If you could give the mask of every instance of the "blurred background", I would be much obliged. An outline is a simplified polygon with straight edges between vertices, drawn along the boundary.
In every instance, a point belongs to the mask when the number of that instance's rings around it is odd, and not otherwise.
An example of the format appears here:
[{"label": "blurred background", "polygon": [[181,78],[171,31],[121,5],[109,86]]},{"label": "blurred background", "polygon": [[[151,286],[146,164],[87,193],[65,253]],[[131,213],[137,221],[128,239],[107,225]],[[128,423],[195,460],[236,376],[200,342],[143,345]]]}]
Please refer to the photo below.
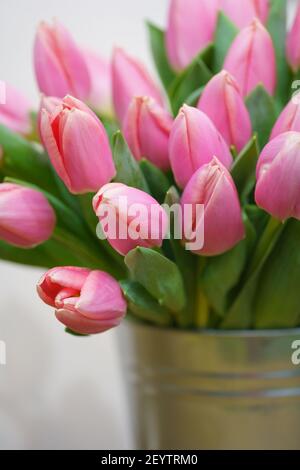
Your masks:
[{"label": "blurred background", "polygon": [[[118,360],[116,332],[88,338],[78,338],[67,335],[53,316],[53,311],[40,301],[35,292],[35,285],[43,271],[17,266],[0,261],[0,340],[6,341],[7,353],[7,366],[0,366],[0,449],[97,449],[123,449],[131,447],[129,427],[130,423],[126,410],[126,402]],[[25,0],[1,0],[0,58],[0,79],[12,84],[29,96],[34,106],[38,105],[39,97],[32,68],[32,45],[36,26],[41,19],[50,20],[56,16],[70,29],[77,41],[108,57],[114,45],[121,45],[152,66],[148,48],[144,20],[148,18],[161,25],[165,23],[168,0],[154,0],[147,2],[135,0],[85,0],[81,2],[72,0]]]},{"label": "blurred background", "polygon": [[[0,366],[0,449],[121,449],[132,448],[129,429],[130,425],[118,356],[116,332],[88,338],[77,338],[69,336],[54,318],[52,310],[46,306],[36,297],[35,286],[42,271],[0,262],[0,339],[7,343],[7,366]],[[161,25],[165,23],[168,0],[153,0],[149,3],[138,0],[85,0],[81,2],[72,0],[25,0],[1,0],[0,61],[0,79],[9,82],[25,93],[36,107],[39,99],[32,68],[32,45],[36,26],[41,19],[49,20],[56,16],[70,29],[77,41],[109,57],[113,45],[122,45],[130,52],[141,58],[152,68],[147,42],[144,20],[148,18]],[[292,0],[293,7],[298,0]]]}]

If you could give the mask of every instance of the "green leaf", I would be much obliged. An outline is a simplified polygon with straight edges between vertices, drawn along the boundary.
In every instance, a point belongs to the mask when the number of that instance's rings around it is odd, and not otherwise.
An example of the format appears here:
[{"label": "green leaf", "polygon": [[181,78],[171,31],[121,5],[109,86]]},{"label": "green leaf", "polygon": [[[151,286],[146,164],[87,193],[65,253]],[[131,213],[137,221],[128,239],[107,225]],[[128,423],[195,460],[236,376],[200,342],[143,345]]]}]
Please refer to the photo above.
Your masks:
[{"label": "green leaf", "polygon": [[155,65],[161,80],[166,90],[167,90],[170,85],[175,78],[175,74],[170,65],[168,59],[165,46],[165,32],[150,22],[147,22],[148,31],[149,35],[150,43],[152,54]]},{"label": "green leaf", "polygon": [[201,285],[211,305],[219,316],[224,317],[227,309],[228,298],[228,294],[231,290],[238,282],[245,265],[247,252],[247,245],[245,240],[244,240],[231,250],[223,255],[208,259],[201,277]]},{"label": "green leaf", "polygon": [[70,335],[72,336],[79,337],[87,337],[91,335],[83,334],[82,334],[75,332],[68,328],[65,328],[65,332]]},{"label": "green leaf", "polygon": [[228,51],[232,43],[238,32],[238,29],[222,11],[220,11],[218,17],[217,25],[215,33],[214,47],[214,51],[213,72],[218,73],[223,67],[224,61]]},{"label": "green leaf", "polygon": [[126,142],[121,132],[119,131],[114,135],[113,142],[113,155],[114,161],[116,168],[117,174],[113,181],[125,184],[129,186],[137,188],[150,193],[147,183],[143,174],[138,164],[132,155]]},{"label": "green leaf", "polygon": [[203,86],[191,93],[191,95],[186,99],[186,103],[187,105],[196,107],[204,90],[205,86]]},{"label": "green leaf", "polygon": [[255,134],[249,142],[234,161],[231,171],[232,176],[234,180],[242,200],[244,200],[249,194],[253,188],[255,183],[255,174],[256,168],[259,152],[257,140],[257,136]]},{"label": "green leaf", "polygon": [[175,263],[166,258],[161,254],[151,249],[139,247],[128,253],[125,259],[125,263],[128,268],[133,279],[138,282],[158,301],[160,305],[169,308],[172,312],[179,313],[184,308],[186,301],[184,287],[182,277],[178,268]]},{"label": "green leaf", "polygon": [[272,252],[276,244],[282,230],[283,226],[275,220],[270,218],[270,221],[265,230],[261,238],[245,275],[245,279],[243,285],[242,285],[221,326],[224,329],[247,329],[253,327],[254,319],[254,299],[260,274],[265,264]]},{"label": "green leaf", "polygon": [[178,75],[172,83],[169,92],[169,97],[174,115],[176,115],[181,107],[194,91],[205,85],[211,78],[212,74],[205,62],[206,59],[211,53],[213,46],[209,45],[206,49],[199,54],[185,70]]},{"label": "green leaf", "polygon": [[27,181],[55,194],[58,194],[57,186],[53,174],[51,165],[47,156],[33,144],[27,141],[19,135],[14,133],[1,124],[0,127],[0,145],[4,152],[4,156],[1,160],[0,165],[0,170],[5,176],[9,176]]},{"label": "green leaf", "polygon": [[300,269],[300,222],[296,220],[289,220],[272,253],[265,265],[261,273],[258,285],[259,285],[255,298],[255,328],[262,329],[293,328],[299,325],[300,310],[299,301]]},{"label": "green leaf", "polygon": [[151,193],[154,198],[160,203],[164,201],[166,193],[170,187],[170,183],[167,177],[161,170],[146,159],[142,159],[140,162],[140,167],[143,173],[149,187]]},{"label": "green leaf", "polygon": [[152,297],[142,285],[137,282],[134,282],[126,280],[120,282],[121,287],[128,304],[128,310],[134,314],[139,319],[153,324],[159,326],[168,326],[172,324],[172,317],[169,311],[158,303],[157,300]]},{"label": "green leaf", "polygon": [[286,0],[271,0],[270,5],[270,11],[267,26],[273,40],[276,55],[277,77],[277,85],[276,96],[282,105],[288,101],[290,92],[290,87],[291,73],[286,60],[286,45],[287,23],[287,4]]},{"label": "green leaf", "polygon": [[246,105],[249,111],[252,123],[253,131],[257,133],[258,137],[258,141],[261,148],[268,142],[270,135],[272,129],[276,120],[276,111],[274,99],[270,96],[262,85],[258,85],[249,95],[246,99]]}]

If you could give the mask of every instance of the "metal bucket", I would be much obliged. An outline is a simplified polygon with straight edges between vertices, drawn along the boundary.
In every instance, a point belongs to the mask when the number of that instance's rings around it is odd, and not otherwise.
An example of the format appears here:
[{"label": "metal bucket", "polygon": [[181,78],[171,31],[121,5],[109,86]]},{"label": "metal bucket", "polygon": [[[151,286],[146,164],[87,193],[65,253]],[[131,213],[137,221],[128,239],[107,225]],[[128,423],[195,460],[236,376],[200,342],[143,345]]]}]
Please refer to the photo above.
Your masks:
[{"label": "metal bucket", "polygon": [[293,342],[300,339],[300,330],[252,332],[187,332],[175,330],[168,330],[127,322],[120,330],[120,349],[125,378],[128,386],[133,428],[137,449],[216,449],[300,449],[300,366],[292,365]]}]

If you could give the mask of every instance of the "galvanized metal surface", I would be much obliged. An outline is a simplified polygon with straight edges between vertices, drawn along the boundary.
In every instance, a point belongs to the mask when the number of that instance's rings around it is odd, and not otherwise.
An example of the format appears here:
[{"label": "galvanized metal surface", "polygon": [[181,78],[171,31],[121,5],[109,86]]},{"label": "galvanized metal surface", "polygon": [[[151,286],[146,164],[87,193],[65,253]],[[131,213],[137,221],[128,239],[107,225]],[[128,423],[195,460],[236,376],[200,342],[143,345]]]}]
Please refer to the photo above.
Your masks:
[{"label": "galvanized metal surface", "polygon": [[300,367],[292,364],[292,343],[300,338],[300,330],[292,330],[268,332],[217,332],[197,333],[163,329],[127,322],[120,330],[120,349],[124,375],[127,382],[131,407],[133,430],[136,440],[136,448],[147,449],[300,449]]}]

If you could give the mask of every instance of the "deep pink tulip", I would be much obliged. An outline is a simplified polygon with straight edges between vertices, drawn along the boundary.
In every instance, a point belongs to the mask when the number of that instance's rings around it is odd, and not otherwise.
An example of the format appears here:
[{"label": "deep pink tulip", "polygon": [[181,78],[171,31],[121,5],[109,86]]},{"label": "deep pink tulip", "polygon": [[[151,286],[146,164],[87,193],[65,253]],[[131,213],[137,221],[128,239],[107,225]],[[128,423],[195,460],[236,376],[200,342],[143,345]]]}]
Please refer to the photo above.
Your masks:
[{"label": "deep pink tulip", "polygon": [[76,44],[68,31],[56,19],[52,25],[43,22],[39,25],[35,40],[34,49],[34,62],[36,77],[40,91],[49,96],[56,96],[62,98],[67,94],[71,94],[76,97],[83,100],[88,98],[90,91],[90,79],[87,65],[85,61],[84,55]]},{"label": "deep pink tulip", "polygon": [[296,97],[289,102],[281,113],[276,122],[273,128],[271,135],[271,140],[275,138],[279,134],[290,131],[295,131],[300,132],[300,105],[299,98]]},{"label": "deep pink tulip", "polygon": [[171,165],[177,184],[183,188],[188,182],[195,171],[203,165],[210,162],[215,155],[228,169],[232,163],[232,157],[229,149],[225,141],[212,122],[203,112],[190,106],[184,105],[180,111],[172,127],[169,144],[169,153]]},{"label": "deep pink tulip", "polygon": [[31,123],[30,116],[31,106],[29,102],[20,92],[10,85],[3,81],[0,92],[0,124],[4,125],[13,131],[18,133],[25,134],[29,133],[31,129]]},{"label": "deep pink tulip", "polygon": [[276,218],[282,221],[292,217],[300,220],[300,132],[288,132],[279,135],[268,143],[263,150],[259,158],[256,175],[257,181],[255,196],[257,205]]},{"label": "deep pink tulip", "polygon": [[144,157],[163,170],[167,170],[170,166],[168,152],[168,148],[169,138],[173,121],[169,113],[157,103],[153,98],[145,97],[134,97],[129,107],[123,123],[123,129],[125,137],[134,156],[138,160]]},{"label": "deep pink tulip", "polygon": [[223,11],[231,20],[239,28],[243,28],[249,25],[249,24],[254,18],[258,18],[262,23],[266,23],[268,17],[269,9],[269,0],[220,0],[220,6]]},{"label": "deep pink tulip", "polygon": [[33,189],[10,183],[0,183],[0,238],[10,244],[23,248],[30,248],[43,243],[50,238],[54,229],[56,222],[56,217],[54,211],[43,194]]},{"label": "deep pink tulip", "polygon": [[69,95],[62,100],[60,105],[50,112],[45,108],[41,110],[40,125],[40,129],[43,143],[49,155],[51,161],[56,171],[71,193],[77,194],[91,192],[95,192],[102,186],[110,181],[115,176],[115,167],[113,161],[108,139],[103,125],[94,113],[84,104]]},{"label": "deep pink tulip", "polygon": [[80,334],[94,334],[103,332],[119,325],[126,313],[126,303],[123,297],[121,290],[117,281],[108,274],[101,271],[91,271],[87,269],[75,267],[59,267],[50,270],[42,277],[37,286],[38,294],[45,303],[55,308],[56,310],[55,314],[58,320],[71,330]]},{"label": "deep pink tulip", "polygon": [[253,22],[239,33],[233,42],[229,50],[223,67],[235,77],[241,89],[243,96],[247,96],[258,84],[263,84],[267,91],[273,96],[276,84],[276,63],[274,47],[270,34],[260,22],[259,20],[253,20]]},{"label": "deep pink tulip", "polygon": [[140,62],[126,54],[122,49],[116,48],[114,51],[112,65],[112,82],[113,102],[115,111],[121,123],[122,123],[127,111],[133,97],[138,96],[148,96],[153,98],[161,105],[163,105],[163,99],[160,91],[145,68]]},{"label": "deep pink tulip", "polygon": [[156,246],[160,247],[168,229],[168,222],[166,213],[156,200],[146,193],[135,188],[118,183],[112,183],[102,187],[93,200],[93,208],[101,224],[103,231],[107,236],[107,240],[116,251],[125,256],[131,250],[138,246],[150,248]]},{"label": "deep pink tulip", "polygon": [[86,50],[84,53],[90,76],[91,84],[91,90],[88,98],[88,102],[93,109],[97,110],[98,113],[105,115],[112,115],[112,81],[111,66],[110,62],[106,60],[92,51]]},{"label": "deep pink tulip", "polygon": [[167,31],[166,36],[166,45],[169,59],[174,69],[179,70],[185,68],[199,52],[207,46],[213,40],[216,24],[218,8],[218,0],[171,0],[170,5]]},{"label": "deep pink tulip", "polygon": [[[185,222],[185,236],[188,241],[193,241],[193,234],[202,229],[204,223],[204,244],[202,249],[195,251],[195,253],[207,256],[215,256],[220,254],[229,250],[244,238],[245,233],[242,218],[242,213],[236,188],[231,176],[227,169],[221,164],[217,158],[213,158],[211,162],[201,167],[192,177],[184,191],[181,201]],[[188,205],[195,208],[197,203],[204,205],[204,218],[195,218],[196,210],[193,210],[193,217],[189,218],[185,215]]]},{"label": "deep pink tulip", "polygon": [[198,104],[198,108],[206,114],[212,121],[226,141],[228,145],[234,145],[239,152],[250,139],[252,131],[252,127],[249,113],[246,107],[238,85],[236,81],[228,72],[223,70],[211,79],[205,88]]},{"label": "deep pink tulip", "polygon": [[51,115],[56,111],[63,101],[59,98],[48,96],[46,96],[42,95],[41,97],[39,110],[38,113],[38,128],[41,140],[42,140],[41,126],[42,116],[42,110],[45,110]]},{"label": "deep pink tulip", "polygon": [[295,18],[291,29],[287,37],[286,49],[287,57],[289,63],[294,72],[297,72],[300,67],[300,5],[299,3],[297,10]]}]

